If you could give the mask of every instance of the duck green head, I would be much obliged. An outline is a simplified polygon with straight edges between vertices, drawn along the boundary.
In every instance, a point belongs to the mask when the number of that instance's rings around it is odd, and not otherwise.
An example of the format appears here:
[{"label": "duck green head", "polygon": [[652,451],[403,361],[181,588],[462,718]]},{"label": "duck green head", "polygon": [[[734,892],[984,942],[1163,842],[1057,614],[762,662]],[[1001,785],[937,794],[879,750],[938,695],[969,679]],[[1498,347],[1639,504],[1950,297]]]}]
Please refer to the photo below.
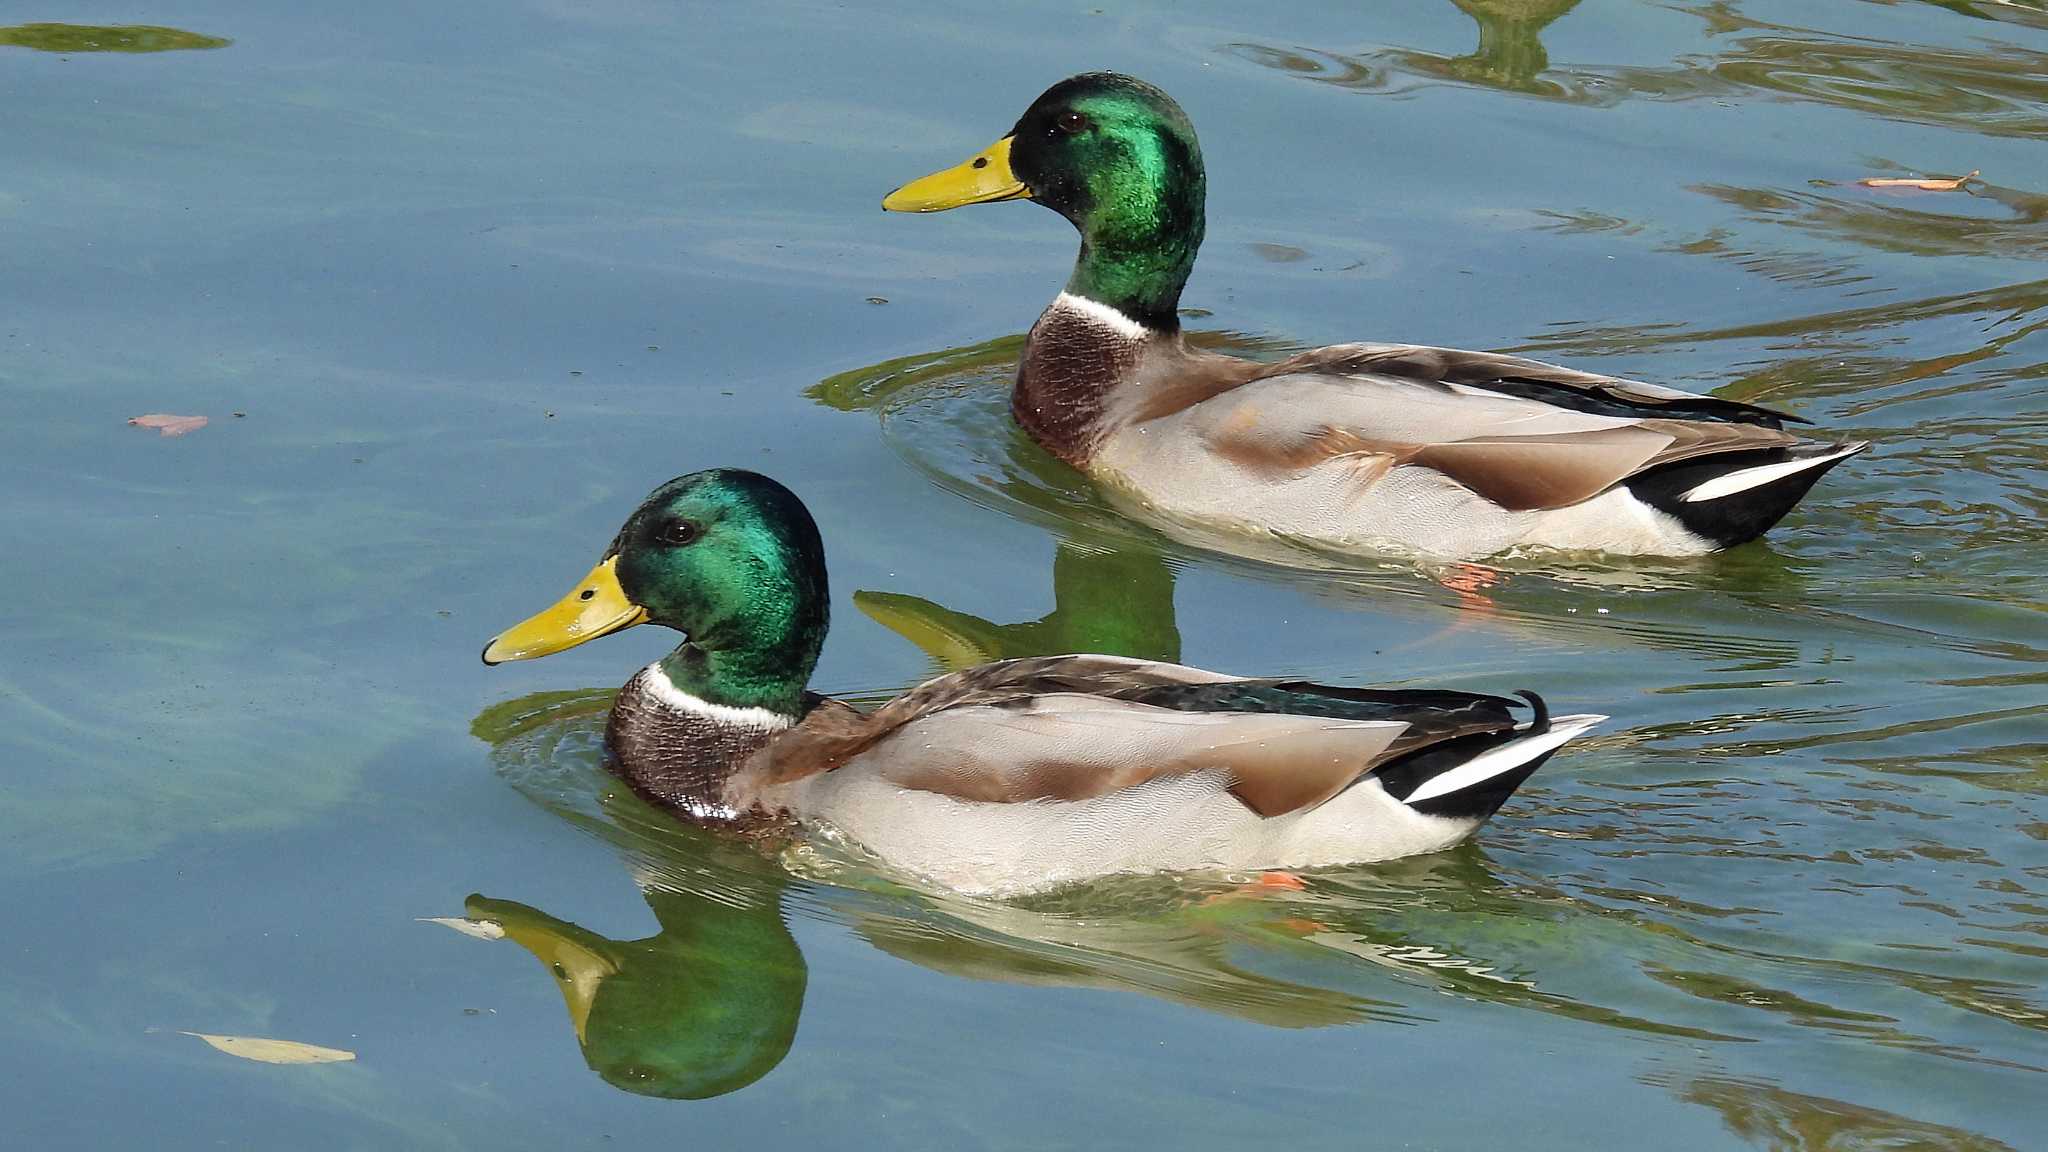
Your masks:
[{"label": "duck green head", "polygon": [[545,656],[641,623],[660,624],[684,633],[685,641],[661,663],[674,686],[715,704],[741,708],[758,707],[792,718],[802,713],[805,687],[827,632],[829,596],[822,544],[814,519],[795,495],[771,478],[743,470],[715,469],[678,477],[653,491],[628,519],[599,563],[560,602],[495,637],[482,652],[486,665]]},{"label": "duck green head", "polygon": [[1061,213],[1082,233],[1082,248],[1066,291],[1111,306],[1153,330],[1178,330],[1177,305],[1204,234],[1205,173],[1194,129],[1181,108],[1163,91],[1131,77],[1105,72],[1075,76],[1051,87],[1029,107],[1008,135],[961,165],[928,175],[890,193],[882,203],[890,211],[931,212],[971,204],[1028,197]]}]

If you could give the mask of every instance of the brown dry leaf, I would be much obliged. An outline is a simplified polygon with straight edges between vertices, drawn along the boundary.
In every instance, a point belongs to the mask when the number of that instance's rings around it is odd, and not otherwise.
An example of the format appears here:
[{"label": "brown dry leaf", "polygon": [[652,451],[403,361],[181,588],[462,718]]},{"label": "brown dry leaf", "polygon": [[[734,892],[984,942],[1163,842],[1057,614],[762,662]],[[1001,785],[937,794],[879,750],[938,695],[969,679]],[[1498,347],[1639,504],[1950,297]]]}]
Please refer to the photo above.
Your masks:
[{"label": "brown dry leaf", "polygon": [[1904,188],[1928,191],[1949,191],[1958,190],[1979,176],[1979,170],[1973,170],[1966,175],[1956,178],[1867,178],[1856,181],[1861,185],[1874,188]]},{"label": "brown dry leaf", "polygon": [[147,414],[131,418],[127,423],[133,426],[158,429],[163,437],[180,436],[203,427],[210,423],[207,416],[187,416],[164,414]]},{"label": "brown dry leaf", "polygon": [[219,1051],[245,1059],[272,1064],[311,1064],[352,1061],[357,1058],[354,1052],[277,1039],[208,1034],[187,1031],[181,1034],[197,1037]]}]

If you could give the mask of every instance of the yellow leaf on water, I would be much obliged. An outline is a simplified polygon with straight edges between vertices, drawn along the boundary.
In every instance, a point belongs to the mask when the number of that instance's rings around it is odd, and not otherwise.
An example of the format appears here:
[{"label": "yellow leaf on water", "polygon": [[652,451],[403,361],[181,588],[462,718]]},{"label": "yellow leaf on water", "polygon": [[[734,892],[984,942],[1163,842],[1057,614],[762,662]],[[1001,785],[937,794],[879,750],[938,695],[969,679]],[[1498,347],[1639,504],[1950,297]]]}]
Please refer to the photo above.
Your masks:
[{"label": "yellow leaf on water", "polygon": [[1863,178],[1856,183],[1873,188],[1904,188],[1929,191],[1947,191],[1958,190],[1980,175],[1976,169],[1966,175],[1956,178]]},{"label": "yellow leaf on water", "polygon": [[357,1059],[355,1052],[277,1039],[208,1034],[187,1031],[181,1034],[197,1037],[219,1051],[245,1059],[272,1064],[310,1064],[349,1061]]}]

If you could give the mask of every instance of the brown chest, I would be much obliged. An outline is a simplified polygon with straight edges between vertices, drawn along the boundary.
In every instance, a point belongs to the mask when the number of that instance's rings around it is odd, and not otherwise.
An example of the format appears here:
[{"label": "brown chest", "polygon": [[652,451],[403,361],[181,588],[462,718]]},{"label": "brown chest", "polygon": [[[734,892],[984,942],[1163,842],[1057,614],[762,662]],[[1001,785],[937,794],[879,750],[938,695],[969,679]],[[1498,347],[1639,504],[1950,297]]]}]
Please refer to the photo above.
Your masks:
[{"label": "brown chest", "polygon": [[1099,304],[1063,294],[1038,320],[1027,341],[1012,399],[1013,417],[1042,447],[1070,465],[1085,469],[1107,439],[1121,428],[1166,416],[1242,385],[1262,372],[1259,364],[1188,348],[1177,332],[1151,331]]},{"label": "brown chest", "polygon": [[1056,302],[1033,326],[1021,361],[1012,400],[1013,414],[1019,425],[1038,443],[1062,461],[1083,468],[1110,430],[1106,417],[1110,391],[1134,376],[1143,360],[1145,337],[1124,331]]},{"label": "brown chest", "polygon": [[725,821],[737,816],[724,806],[724,783],[737,767],[778,733],[778,728],[735,722],[733,718],[669,702],[649,681],[658,671],[645,669],[620,691],[608,720],[607,739],[613,770],[645,797],[680,814],[700,820]]}]

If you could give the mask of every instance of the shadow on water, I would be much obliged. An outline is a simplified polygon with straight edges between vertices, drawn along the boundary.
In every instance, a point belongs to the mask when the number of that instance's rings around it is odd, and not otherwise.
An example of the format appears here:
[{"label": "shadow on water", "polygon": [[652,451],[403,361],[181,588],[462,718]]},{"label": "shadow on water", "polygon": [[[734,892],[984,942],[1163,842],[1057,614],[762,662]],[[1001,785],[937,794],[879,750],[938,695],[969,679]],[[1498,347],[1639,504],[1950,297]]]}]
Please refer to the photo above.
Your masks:
[{"label": "shadow on water", "polygon": [[14,26],[0,26],[0,47],[18,47],[53,53],[144,53],[222,48],[232,44],[231,40],[167,27],[142,25],[94,26],[57,23],[32,23]]},{"label": "shadow on water", "polygon": [[[1655,67],[1552,62],[1539,37],[1545,28],[1574,8],[1573,0],[1451,0],[1478,25],[1478,42],[1472,53],[1450,56],[1390,45],[1341,50],[1247,42],[1224,44],[1221,51],[1256,65],[1343,89],[1398,95],[1440,83],[1478,86],[1533,98],[1606,107],[1628,100],[1736,99],[1749,95],[1813,102],[1870,116],[1997,136],[2048,137],[2048,55],[1981,37],[1968,49],[1882,42],[1750,18],[1736,0],[1677,6],[1703,21],[1706,34],[1727,45],[1721,51],[1688,55]],[[2002,5],[2002,18],[2041,20],[2039,11]]]}]

